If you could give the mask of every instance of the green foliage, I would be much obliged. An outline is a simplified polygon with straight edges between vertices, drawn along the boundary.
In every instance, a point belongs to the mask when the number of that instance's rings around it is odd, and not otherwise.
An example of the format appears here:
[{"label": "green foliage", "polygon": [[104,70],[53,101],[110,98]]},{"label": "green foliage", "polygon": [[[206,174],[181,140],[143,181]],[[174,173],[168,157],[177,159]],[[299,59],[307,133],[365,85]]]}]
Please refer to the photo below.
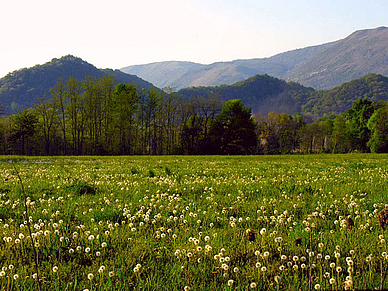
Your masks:
[{"label": "green foliage", "polygon": [[77,196],[90,195],[95,195],[97,191],[96,187],[87,182],[80,180],[77,179],[71,184],[66,187],[69,191],[73,193]]},{"label": "green foliage", "polygon": [[376,110],[371,117],[368,122],[368,128],[371,132],[371,137],[367,144],[371,151],[375,153],[388,153],[388,104],[386,103]]},{"label": "green foliage", "polygon": [[32,110],[28,110],[24,109],[24,110],[13,116],[12,121],[13,123],[11,135],[10,139],[21,149],[22,154],[28,154],[26,150],[26,144],[29,140],[34,134],[37,128],[38,120],[36,114]]},{"label": "green foliage", "polygon": [[219,154],[250,154],[255,153],[257,145],[256,124],[251,115],[250,109],[246,108],[240,99],[226,101],[220,114],[213,121],[210,131],[210,137],[214,153]]},{"label": "green foliage", "polygon": [[370,130],[368,127],[368,121],[371,117],[376,109],[375,103],[367,99],[359,99],[353,103],[353,106],[345,112],[345,115],[349,121],[349,128],[354,148],[361,151],[366,152],[367,150],[367,143],[370,137]]}]

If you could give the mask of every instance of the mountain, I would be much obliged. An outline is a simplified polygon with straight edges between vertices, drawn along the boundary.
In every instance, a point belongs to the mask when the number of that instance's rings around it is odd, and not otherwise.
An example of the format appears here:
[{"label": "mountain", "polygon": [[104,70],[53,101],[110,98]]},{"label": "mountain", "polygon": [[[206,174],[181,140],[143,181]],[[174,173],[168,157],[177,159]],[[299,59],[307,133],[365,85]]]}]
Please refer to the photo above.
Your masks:
[{"label": "mountain", "polygon": [[244,105],[251,108],[253,113],[258,113],[265,116],[269,111],[284,112],[290,114],[298,113],[316,91],[314,89],[305,87],[299,84],[292,82],[288,82],[266,75],[257,75],[231,85],[226,85],[211,87],[193,87],[179,90],[178,93],[181,97],[188,99],[202,97],[208,98],[214,96],[219,98],[224,101],[232,99],[241,99]]},{"label": "mountain", "polygon": [[388,27],[381,27],[376,29],[356,31],[348,37],[343,40],[336,43],[326,50],[316,55],[305,62],[295,67],[287,73],[286,78],[304,84],[317,88],[332,88],[346,82],[366,75],[371,73],[380,74],[388,76]]},{"label": "mountain", "polygon": [[193,87],[179,90],[178,94],[186,99],[202,97],[208,98],[214,96],[226,101],[232,99],[241,99],[245,106],[250,107],[253,113],[258,113],[261,115],[266,115],[271,111],[290,114],[300,113],[313,119],[333,114],[337,115],[352,107],[353,102],[362,98],[366,98],[373,101],[388,100],[388,77],[376,74],[372,74],[350,81],[330,90],[315,90],[310,87],[306,87],[294,82],[288,82],[266,75],[257,75],[246,80],[230,85],[226,85],[211,87]]},{"label": "mountain", "polygon": [[388,28],[380,26],[380,28],[356,31],[346,38],[341,40],[325,44],[294,50],[276,55],[270,58],[239,60],[228,62],[219,62],[208,65],[204,65],[190,62],[163,62],[125,67],[120,70],[124,72],[137,75],[161,88],[167,86],[179,89],[195,86],[216,86],[224,84],[229,85],[253,76],[257,74],[266,74],[289,81],[293,81],[319,89],[330,89],[356,78],[372,73],[388,75]]},{"label": "mountain", "polygon": [[18,108],[31,107],[36,99],[45,95],[49,96],[49,89],[55,85],[60,77],[66,80],[71,77],[81,81],[87,76],[98,78],[109,75],[113,76],[118,83],[135,83],[140,88],[148,89],[155,86],[150,83],[136,76],[127,74],[119,70],[103,69],[98,69],[94,66],[86,62],[79,58],[69,55],[57,59],[57,57],[42,65],[37,65],[31,68],[20,69],[11,73],[0,79],[0,102],[4,105],[6,113],[12,113]]},{"label": "mountain", "polygon": [[129,66],[121,69],[124,73],[134,74],[146,80],[148,80],[160,88],[169,87],[179,89],[195,86],[208,86],[229,85],[241,81],[258,74],[266,74],[280,78],[285,78],[288,72],[297,65],[304,62],[334,44],[333,43],[310,47],[279,54],[269,58],[241,60],[237,60],[228,62],[217,62],[209,65],[205,65],[192,62],[181,62],[177,61],[163,62],[158,62],[149,64]]}]

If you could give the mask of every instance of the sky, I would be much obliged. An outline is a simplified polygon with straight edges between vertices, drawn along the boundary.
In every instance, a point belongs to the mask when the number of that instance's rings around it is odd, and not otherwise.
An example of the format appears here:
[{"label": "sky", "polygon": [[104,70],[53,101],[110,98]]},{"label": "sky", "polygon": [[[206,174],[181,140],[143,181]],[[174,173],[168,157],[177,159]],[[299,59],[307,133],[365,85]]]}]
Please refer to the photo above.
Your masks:
[{"label": "sky", "polygon": [[112,0],[108,1],[92,0],[5,0],[0,2],[0,78],[15,70],[45,63],[55,58],[70,54],[81,58],[99,68],[107,68],[118,69],[132,65],[163,61],[191,61],[204,64],[229,60],[269,57],[279,53],[299,48],[326,43],[344,38],[356,30],[388,26],[388,0],[266,0]]}]

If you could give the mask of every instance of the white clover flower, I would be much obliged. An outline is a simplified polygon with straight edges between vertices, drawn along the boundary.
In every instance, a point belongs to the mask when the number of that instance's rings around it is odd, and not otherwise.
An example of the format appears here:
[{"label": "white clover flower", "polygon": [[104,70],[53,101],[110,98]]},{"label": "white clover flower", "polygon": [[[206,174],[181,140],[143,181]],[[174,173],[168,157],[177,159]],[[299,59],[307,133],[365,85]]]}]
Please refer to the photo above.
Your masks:
[{"label": "white clover flower", "polygon": [[250,285],[250,289],[251,287],[252,289],[257,287],[257,284],[254,282],[253,281]]},{"label": "white clover flower", "polygon": [[52,270],[54,273],[58,271],[58,267],[56,266],[54,266]]},{"label": "white clover flower", "polygon": [[232,280],[228,280],[227,284],[229,285],[227,286],[232,286],[234,282],[234,280],[230,279]]},{"label": "white clover flower", "polygon": [[87,276],[88,280],[93,280],[94,276],[93,273],[89,273]]}]

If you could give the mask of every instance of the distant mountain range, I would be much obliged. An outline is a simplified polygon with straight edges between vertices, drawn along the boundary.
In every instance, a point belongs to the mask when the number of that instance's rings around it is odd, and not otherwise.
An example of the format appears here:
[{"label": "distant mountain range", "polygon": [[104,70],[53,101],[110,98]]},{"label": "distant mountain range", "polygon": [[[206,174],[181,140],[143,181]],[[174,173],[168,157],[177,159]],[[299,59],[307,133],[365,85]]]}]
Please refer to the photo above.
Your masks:
[{"label": "distant mountain range", "polygon": [[169,87],[180,89],[195,86],[218,86],[224,84],[229,85],[241,81],[258,74],[266,74],[289,81],[293,81],[317,89],[330,89],[349,81],[373,73],[388,76],[388,27],[380,27],[380,28],[356,31],[346,38],[338,41],[291,51],[279,54],[269,58],[241,60],[226,62],[219,62],[207,65],[190,62],[180,62],[176,61],[155,63],[125,67],[120,70],[124,72],[136,75],[154,84],[160,88]]},{"label": "distant mountain range", "polygon": [[4,105],[6,113],[13,113],[18,109],[26,107],[31,107],[37,99],[46,95],[50,98],[49,89],[55,85],[61,76],[65,82],[70,76],[81,81],[87,76],[99,78],[105,75],[112,75],[118,83],[133,83],[137,85],[139,89],[143,88],[148,89],[155,86],[154,85],[136,76],[125,73],[119,70],[103,69],[98,69],[94,66],[86,62],[79,58],[69,55],[57,59],[56,58],[42,65],[37,65],[31,68],[21,69],[8,74],[4,77],[0,79],[0,102]]}]

